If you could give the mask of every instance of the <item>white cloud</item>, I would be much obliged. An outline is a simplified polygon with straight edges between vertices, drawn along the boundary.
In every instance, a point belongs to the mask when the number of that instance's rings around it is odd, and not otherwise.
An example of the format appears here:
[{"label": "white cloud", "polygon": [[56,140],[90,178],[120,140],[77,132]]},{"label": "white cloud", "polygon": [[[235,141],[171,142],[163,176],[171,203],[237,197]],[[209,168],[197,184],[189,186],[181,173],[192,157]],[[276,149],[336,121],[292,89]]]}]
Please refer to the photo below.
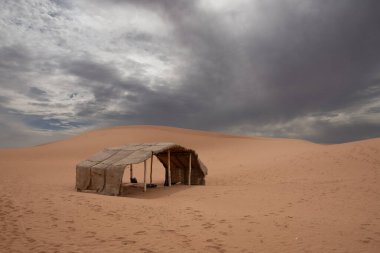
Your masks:
[{"label": "white cloud", "polygon": [[[119,71],[126,80],[129,76],[142,75],[148,81],[145,85],[151,87],[162,85],[157,80],[176,79],[175,66],[178,62],[178,47],[173,46],[176,42],[171,39],[172,27],[155,13],[129,4],[121,6],[109,4],[100,4],[93,1],[82,1],[72,2],[69,9],[57,4],[53,1],[43,0],[22,0],[18,1],[2,1],[0,12],[0,48],[11,47],[13,55],[18,50],[28,62],[20,58],[16,64],[26,65],[19,73],[4,72],[0,78],[1,84],[1,95],[10,98],[9,102],[1,104],[3,108],[14,114],[33,115],[45,120],[52,119],[60,120],[60,123],[49,122],[50,125],[64,124],[65,121],[76,121],[76,107],[95,101],[91,83],[84,85],[78,85],[78,78],[62,71],[60,64],[76,60],[89,59],[98,63],[111,66]],[[107,105],[105,109],[114,112],[119,112],[127,110],[119,100]],[[30,95],[29,91],[32,86],[46,93],[44,101]],[[11,69],[17,67],[10,64]]]}]

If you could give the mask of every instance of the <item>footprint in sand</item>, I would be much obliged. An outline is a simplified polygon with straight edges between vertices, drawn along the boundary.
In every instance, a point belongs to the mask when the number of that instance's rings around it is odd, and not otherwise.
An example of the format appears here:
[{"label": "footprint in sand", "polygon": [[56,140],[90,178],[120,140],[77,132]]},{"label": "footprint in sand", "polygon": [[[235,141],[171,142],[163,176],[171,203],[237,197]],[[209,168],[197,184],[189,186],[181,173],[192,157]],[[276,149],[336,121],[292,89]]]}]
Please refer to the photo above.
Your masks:
[{"label": "footprint in sand", "polygon": [[140,248],[141,251],[145,253],[152,253],[155,252],[151,250],[146,248]]},{"label": "footprint in sand", "polygon": [[365,239],[359,240],[359,242],[366,244],[370,243],[373,239],[374,238],[368,237]]},{"label": "footprint in sand", "polygon": [[133,240],[124,240],[120,242],[124,245],[129,245],[134,244],[137,242]]},{"label": "footprint in sand", "polygon": [[214,228],[215,226],[215,224],[208,222],[203,224],[202,223],[203,228],[208,229]]},{"label": "footprint in sand", "polygon": [[29,237],[28,236],[27,241],[30,243],[32,243],[36,241],[36,240]]},{"label": "footprint in sand", "polygon": [[220,244],[216,244],[218,245],[210,245],[206,246],[206,252],[210,252],[210,250],[214,250],[220,253],[223,253],[227,251],[221,247],[223,246]]},{"label": "footprint in sand", "polygon": [[176,230],[169,229],[167,230],[160,230],[161,232],[165,232],[174,233],[175,231]]},{"label": "footprint in sand", "polygon": [[146,234],[146,231],[138,231],[133,234],[135,235],[142,235]]},{"label": "footprint in sand", "polygon": [[87,231],[86,234],[85,238],[93,238],[97,233],[94,231]]}]

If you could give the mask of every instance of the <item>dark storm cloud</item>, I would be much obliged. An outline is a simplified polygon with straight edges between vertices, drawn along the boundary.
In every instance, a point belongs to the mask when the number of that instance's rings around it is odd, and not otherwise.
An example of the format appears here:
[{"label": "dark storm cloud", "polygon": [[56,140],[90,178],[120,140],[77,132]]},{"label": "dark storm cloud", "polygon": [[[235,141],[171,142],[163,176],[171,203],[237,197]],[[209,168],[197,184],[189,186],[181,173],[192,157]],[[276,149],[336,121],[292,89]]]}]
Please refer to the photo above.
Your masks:
[{"label": "dark storm cloud", "polygon": [[50,1],[64,8],[68,8],[69,9],[73,7],[72,1],[70,0],[52,0]]},{"label": "dark storm cloud", "polygon": [[277,10],[269,14],[275,15],[279,26],[266,37],[258,41],[248,52],[252,62],[259,60],[259,63],[266,67],[258,73],[266,84],[267,88],[274,90],[275,100],[278,104],[286,104],[286,106],[279,108],[281,113],[285,113],[291,116],[314,110],[331,110],[351,102],[352,95],[362,90],[369,88],[372,82],[371,75],[377,71],[380,51],[376,45],[380,43],[380,34],[376,28],[380,18],[377,14],[379,5],[374,1],[364,1],[359,3],[354,1],[334,1],[322,5],[313,3],[313,13],[298,14],[289,6],[281,6],[281,12]]},{"label": "dark storm cloud", "polygon": [[47,118],[41,117],[38,115],[28,115],[25,117],[23,117],[23,121],[27,123],[28,125],[38,129],[47,130],[62,130],[80,126],[80,125],[82,125],[77,122],[66,122],[59,119],[53,118]]},{"label": "dark storm cloud", "polygon": [[[162,86],[158,89],[153,89],[146,86],[146,80],[130,76],[124,79],[116,69],[109,65],[97,63],[88,59],[79,61],[65,63],[62,67],[69,74],[78,77],[82,86],[86,86],[90,88],[94,96],[94,100],[91,103],[81,104],[76,107],[77,115],[83,117],[87,117],[91,116],[111,120],[115,120],[123,122],[128,122],[132,124],[184,124],[188,117],[195,111],[200,109],[192,95],[188,95],[183,92],[182,88],[178,89]],[[124,108],[129,108],[129,112],[107,110],[107,106],[113,103],[118,103]]]},{"label": "dark storm cloud", "polygon": [[370,113],[379,114],[380,112],[380,106],[378,107],[373,107],[369,108],[367,112]]},{"label": "dark storm cloud", "polygon": [[88,80],[97,82],[104,83],[114,82],[118,77],[118,71],[111,66],[103,64],[88,60],[83,60],[81,61],[70,61],[66,63],[62,64],[63,69],[66,69],[69,73],[74,75]]},{"label": "dark storm cloud", "polygon": [[8,70],[15,71],[25,71],[29,69],[30,58],[30,54],[28,50],[24,47],[20,45],[12,45],[14,46],[9,46],[1,47],[0,50],[0,69],[4,71]]},{"label": "dark storm cloud", "polygon": [[28,73],[31,69],[32,64],[33,60],[31,53],[27,48],[23,46],[18,44],[13,45],[0,47],[0,82],[2,88],[7,87],[14,87],[21,90],[20,84],[25,77],[25,73]]},{"label": "dark storm cloud", "polygon": [[[244,1],[233,2],[219,9],[208,6],[204,1],[171,0],[85,1],[78,3],[74,1],[52,0],[53,7],[46,3],[46,11],[42,9],[38,21],[28,27],[28,19],[12,18],[11,22],[15,22],[28,31],[35,29],[37,33],[35,39],[49,33],[44,39],[39,39],[32,46],[18,42],[0,43],[0,81],[2,86],[11,89],[6,93],[16,97],[15,92],[33,99],[25,104],[35,109],[19,109],[25,98],[0,97],[1,113],[10,119],[17,114],[17,120],[33,128],[51,130],[77,128],[91,124],[105,126],[120,124],[158,124],[201,129],[308,139],[319,142],[339,142],[380,136],[380,29],[380,2],[375,0],[311,1],[292,0]],[[114,9],[127,10],[132,7],[158,15],[169,28],[167,33],[150,30],[149,18],[143,18],[143,28],[124,29],[129,23],[122,24],[117,31],[102,34],[107,17],[98,19],[93,16],[100,9],[107,10],[102,15]],[[62,84],[72,88],[58,99],[53,91]],[[172,66],[173,73],[166,75],[161,73],[166,66]],[[52,46],[38,52],[35,48],[40,44]],[[15,109],[11,110],[6,105],[14,103]],[[86,16],[80,16],[85,11],[89,11]]]},{"label": "dark storm cloud", "polygon": [[40,101],[49,101],[47,92],[40,89],[36,87],[33,86],[29,88],[29,90],[28,94],[30,97]]},{"label": "dark storm cloud", "polygon": [[[165,124],[215,130],[232,129],[240,124],[250,124],[259,128],[271,124],[279,124],[309,115],[323,115],[355,105],[361,106],[367,101],[377,98],[380,94],[367,91],[379,86],[374,75],[379,71],[380,48],[380,33],[377,28],[380,18],[378,14],[379,6],[375,1],[347,1],[323,3],[311,0],[304,9],[300,9],[301,1],[265,1],[253,6],[248,5],[246,12],[260,13],[260,20],[264,25],[264,30],[257,31],[257,26],[251,24],[255,19],[245,21],[249,23],[243,34],[236,37],[231,37],[229,28],[226,28],[218,13],[202,9],[197,5],[197,1],[144,1],[128,1],[128,2],[159,13],[174,26],[176,39],[191,52],[189,61],[193,62],[180,72],[182,83],[174,89],[164,85],[157,90],[150,90],[141,79],[130,80],[121,78],[119,73],[111,67],[88,62],[69,63],[71,73],[99,84],[92,87],[97,102],[81,109],[81,114],[98,112],[107,118],[114,118],[126,123]],[[124,98],[125,107],[130,109],[129,113],[109,112],[105,109],[106,103],[114,99],[123,99],[120,95],[123,90],[132,93]],[[319,134],[311,136],[302,133],[298,136],[318,141],[328,141],[329,129],[335,133],[335,127],[324,124]],[[353,139],[357,138],[353,131],[341,138],[332,138],[331,141]],[[358,129],[358,136],[363,136],[363,131]],[[362,126],[367,123],[358,124],[353,122],[355,126]],[[282,132],[280,136],[287,136],[287,132]],[[113,1],[120,4],[126,1]]]},{"label": "dark storm cloud", "polygon": [[10,101],[10,98],[3,96],[0,95],[0,105],[4,103],[6,103]]},{"label": "dark storm cloud", "polygon": [[[226,125],[219,125],[229,121],[227,117],[233,117],[237,109],[234,109],[237,97],[234,84],[234,66],[236,57],[232,42],[225,36],[223,26],[217,22],[216,17],[199,9],[196,1],[127,1],[141,7],[157,12],[174,25],[175,33],[181,44],[191,51],[189,61],[194,61],[179,73],[182,80],[180,85],[173,89],[163,86],[158,90],[137,94],[138,100],[133,106],[135,113],[126,118],[128,123],[132,119],[136,122],[154,124],[160,124],[209,129],[221,128]],[[119,4],[126,1],[114,1]]]},{"label": "dark storm cloud", "polygon": [[349,141],[354,141],[366,139],[379,137],[379,124],[370,122],[366,123],[358,122],[353,121],[348,124],[339,125],[326,123],[327,122],[320,122],[315,124],[315,128],[319,130],[318,140],[314,135],[304,137],[314,141],[325,143],[341,143]]},{"label": "dark storm cloud", "polygon": [[118,70],[112,66],[107,64],[103,64],[93,61],[90,59],[84,59],[79,61],[69,61],[62,64],[62,69],[64,70],[69,74],[78,77],[82,86],[88,86],[92,91],[98,104],[107,103],[119,98],[122,95],[121,92],[130,92],[134,94],[138,94],[143,97],[149,90],[140,80],[130,77],[124,80]]},{"label": "dark storm cloud", "polygon": [[[379,94],[367,94],[367,99],[359,94],[379,85],[374,76],[379,73],[380,46],[380,32],[378,28],[380,21],[380,5],[378,1],[332,1],[328,2],[310,1],[304,9],[300,9],[301,1],[265,1],[256,5],[256,13],[260,13],[261,21],[265,26],[263,31],[256,31],[255,26],[249,27],[240,38],[231,39],[217,14],[198,8],[194,1],[134,1],[135,4],[151,9],[159,8],[165,18],[169,18],[176,29],[176,36],[191,52],[196,66],[192,66],[182,73],[184,82],[179,94],[190,93],[194,97],[193,104],[201,105],[200,110],[195,117],[199,123],[196,127],[221,130],[243,122],[258,125],[287,121],[302,116],[315,113],[326,113],[336,110],[340,110],[363,101],[376,98]],[[326,126],[320,131],[321,141],[328,141],[328,132],[330,128]],[[350,131],[338,140],[356,138],[355,131]],[[353,123],[353,130],[360,125],[358,135],[362,136],[365,123],[359,124]],[[186,119],[179,117],[175,125]],[[141,104],[144,112],[146,106],[151,104]],[[262,95],[268,100],[259,100]],[[312,138],[318,141],[318,135]],[[236,26],[243,25],[237,22]],[[246,59],[242,62],[241,56]]]}]

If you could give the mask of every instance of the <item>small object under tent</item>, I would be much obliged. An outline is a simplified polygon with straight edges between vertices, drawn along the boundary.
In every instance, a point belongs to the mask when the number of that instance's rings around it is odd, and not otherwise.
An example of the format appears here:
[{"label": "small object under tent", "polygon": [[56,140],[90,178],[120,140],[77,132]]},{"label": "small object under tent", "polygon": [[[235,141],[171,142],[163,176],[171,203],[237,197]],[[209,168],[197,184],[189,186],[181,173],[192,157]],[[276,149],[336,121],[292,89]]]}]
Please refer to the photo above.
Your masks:
[{"label": "small object under tent", "polygon": [[[129,165],[131,176],[131,181],[134,181],[133,174],[133,165],[144,162],[144,191],[146,191],[148,186],[155,187],[152,183],[153,156],[156,156],[163,165],[165,169],[165,185],[170,187],[173,183],[180,183],[190,185],[205,185],[205,177],[207,174],[207,168],[200,160],[196,152],[192,150],[173,143],[146,143],[142,144],[132,144],[116,147],[107,148],[97,153],[76,165],[76,187],[77,191],[91,191],[107,195],[121,195],[122,189],[122,182],[125,168]],[[148,184],[146,178],[147,174],[147,160],[150,159],[150,180]]]}]

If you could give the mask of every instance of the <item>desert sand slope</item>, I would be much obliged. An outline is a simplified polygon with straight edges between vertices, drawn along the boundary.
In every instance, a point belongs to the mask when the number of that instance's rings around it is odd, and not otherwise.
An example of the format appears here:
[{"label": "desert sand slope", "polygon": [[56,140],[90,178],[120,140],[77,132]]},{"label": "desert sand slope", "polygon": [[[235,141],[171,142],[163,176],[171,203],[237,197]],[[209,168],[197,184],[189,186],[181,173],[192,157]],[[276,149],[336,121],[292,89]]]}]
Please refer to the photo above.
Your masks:
[{"label": "desert sand slope", "polygon": [[[380,252],[380,138],[338,145],[320,145],[298,140],[241,137],[165,127],[141,126],[131,126],[92,131],[68,140],[30,148],[0,150],[0,252],[356,252]],[[102,148],[130,143],[153,142],[157,141],[173,142],[195,149],[209,170],[205,186],[184,186],[178,185],[168,188],[149,189],[145,194],[140,191],[133,191],[126,197],[112,197],[74,191],[76,163]],[[163,183],[163,167],[155,160],[154,169],[155,183]],[[136,167],[135,171],[141,182],[142,170]]]}]

